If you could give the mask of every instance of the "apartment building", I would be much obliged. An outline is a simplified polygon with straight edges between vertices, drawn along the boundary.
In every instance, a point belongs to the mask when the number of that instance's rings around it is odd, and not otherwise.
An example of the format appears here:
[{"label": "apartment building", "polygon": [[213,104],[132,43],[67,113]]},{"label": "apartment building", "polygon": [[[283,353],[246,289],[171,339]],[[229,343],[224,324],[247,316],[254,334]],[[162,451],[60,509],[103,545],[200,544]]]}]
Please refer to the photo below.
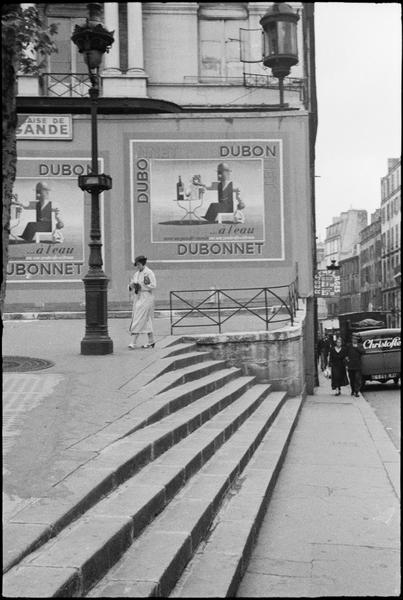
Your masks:
[{"label": "apartment building", "polygon": [[342,213],[337,217],[333,217],[332,224],[326,227],[325,246],[325,260],[329,266],[334,259],[337,262],[350,256],[359,242],[359,235],[361,230],[367,225],[368,217],[367,210],[351,209]]},{"label": "apartment building", "polygon": [[383,308],[387,314],[388,327],[401,327],[401,158],[390,158],[388,162],[388,171],[381,181],[381,232],[382,254],[382,294]]},{"label": "apartment building", "polygon": [[339,309],[339,315],[348,312],[359,312],[361,307],[360,278],[360,256],[355,248],[355,254],[340,261],[340,286]]},{"label": "apartment building", "polygon": [[382,311],[382,285],[381,230],[381,209],[377,209],[371,216],[371,223],[360,232],[360,271],[361,311]]},{"label": "apartment building", "polygon": [[[335,265],[340,266],[340,278],[342,274],[341,266],[343,261],[357,256],[359,246],[360,232],[367,224],[368,215],[366,210],[351,209],[343,212],[338,216],[332,218],[332,224],[326,228],[325,245],[325,260],[326,266],[330,266],[333,260]],[[335,296],[326,300],[329,317],[334,318],[341,311],[340,300],[340,296]],[[355,271],[356,260],[354,258],[351,273],[349,265],[348,272],[343,275],[349,279]],[[346,299],[344,298],[342,305],[346,304]],[[344,295],[348,288],[344,287]],[[345,268],[350,264],[347,261]]]}]

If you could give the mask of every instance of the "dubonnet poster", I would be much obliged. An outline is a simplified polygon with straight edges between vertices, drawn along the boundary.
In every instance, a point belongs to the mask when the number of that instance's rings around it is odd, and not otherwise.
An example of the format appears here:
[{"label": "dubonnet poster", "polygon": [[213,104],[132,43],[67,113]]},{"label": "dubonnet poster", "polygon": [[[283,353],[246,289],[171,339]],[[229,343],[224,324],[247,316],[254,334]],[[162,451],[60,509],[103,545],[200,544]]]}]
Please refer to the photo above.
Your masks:
[{"label": "dubonnet poster", "polygon": [[[85,194],[78,186],[78,176],[88,172],[90,168],[90,159],[48,158],[18,158],[17,175],[12,199],[9,244],[9,259],[7,273],[9,281],[17,282],[36,281],[62,282],[69,281],[81,281],[84,275],[85,247],[84,237],[85,227]],[[101,199],[101,216],[103,211]]]},{"label": "dubonnet poster", "polygon": [[282,260],[284,253],[282,170],[282,141],[276,140],[131,140],[133,258],[140,250],[154,260],[165,262],[179,261],[256,260]]}]

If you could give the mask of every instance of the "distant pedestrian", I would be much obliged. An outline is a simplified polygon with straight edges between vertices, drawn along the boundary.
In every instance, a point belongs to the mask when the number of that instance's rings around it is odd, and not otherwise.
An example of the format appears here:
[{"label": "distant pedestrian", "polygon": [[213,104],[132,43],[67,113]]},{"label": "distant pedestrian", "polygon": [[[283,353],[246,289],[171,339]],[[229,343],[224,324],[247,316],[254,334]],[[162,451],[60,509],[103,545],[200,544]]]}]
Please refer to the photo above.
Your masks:
[{"label": "distant pedestrian", "polygon": [[346,368],[345,366],[346,350],[342,343],[342,339],[338,337],[335,345],[331,347],[329,355],[329,365],[331,369],[331,386],[333,390],[336,390],[336,396],[341,395],[341,387],[349,384],[347,377]]},{"label": "distant pedestrian", "polygon": [[351,390],[351,394],[358,398],[361,387],[362,377],[362,373],[361,358],[364,351],[362,347],[358,345],[357,338],[353,336],[351,344],[347,347],[346,360],[347,367]]},{"label": "distant pedestrian", "polygon": [[318,345],[318,349],[320,361],[320,367],[322,371],[324,371],[328,365],[329,354],[331,346],[330,341],[327,335],[326,335],[321,339],[319,340]]},{"label": "distant pedestrian", "polygon": [[147,333],[148,337],[148,342],[141,347],[146,348],[154,348],[155,344],[153,326],[154,300],[153,291],[156,287],[156,279],[153,271],[146,266],[147,258],[144,256],[139,256],[135,258],[134,265],[137,269],[130,281],[129,286],[129,290],[134,292],[133,297],[133,302],[132,317],[129,329],[133,341],[127,346],[131,349],[135,349],[138,336],[143,333]]}]

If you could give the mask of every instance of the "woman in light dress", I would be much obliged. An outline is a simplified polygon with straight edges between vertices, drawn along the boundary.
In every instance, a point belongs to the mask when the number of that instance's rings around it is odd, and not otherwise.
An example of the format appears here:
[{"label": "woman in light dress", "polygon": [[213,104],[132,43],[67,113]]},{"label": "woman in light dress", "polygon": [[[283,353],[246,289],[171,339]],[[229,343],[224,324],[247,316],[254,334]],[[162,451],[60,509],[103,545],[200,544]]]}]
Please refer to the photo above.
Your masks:
[{"label": "woman in light dress", "polygon": [[154,299],[153,295],[153,291],[156,287],[156,279],[153,271],[146,266],[147,258],[144,256],[139,256],[135,258],[134,265],[137,269],[131,279],[129,285],[129,290],[134,292],[133,297],[132,319],[130,324],[129,331],[132,337],[132,342],[127,346],[131,349],[135,349],[138,336],[143,333],[147,333],[148,337],[148,343],[143,345],[142,348],[154,348],[155,344],[153,326]]}]

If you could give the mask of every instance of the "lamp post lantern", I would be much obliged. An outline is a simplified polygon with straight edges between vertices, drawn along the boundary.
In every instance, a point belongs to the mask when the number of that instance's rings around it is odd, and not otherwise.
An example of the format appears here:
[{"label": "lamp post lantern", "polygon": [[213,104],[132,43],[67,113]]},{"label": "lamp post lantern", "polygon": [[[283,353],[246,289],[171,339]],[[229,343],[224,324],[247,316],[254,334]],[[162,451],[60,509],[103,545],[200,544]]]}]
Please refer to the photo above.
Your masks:
[{"label": "lamp post lantern", "polygon": [[340,269],[340,265],[336,265],[336,259],[332,259],[331,262],[332,263],[325,268],[329,271],[335,272],[333,271],[339,271]]},{"label": "lamp post lantern", "polygon": [[79,52],[83,54],[89,73],[91,85],[89,92],[91,100],[91,174],[78,176],[78,184],[81,189],[91,194],[91,220],[89,249],[88,272],[83,279],[85,289],[86,315],[86,324],[85,335],[81,342],[81,354],[88,355],[101,355],[113,353],[113,343],[108,334],[107,317],[107,289],[108,279],[103,270],[99,199],[99,193],[112,188],[112,180],[110,176],[105,174],[99,174],[98,169],[97,105],[99,96],[99,69],[103,54],[108,51],[114,41],[113,32],[109,32],[103,27],[101,19],[101,3],[89,3],[87,6],[89,15],[83,26],[76,25],[71,39],[77,45]]},{"label": "lamp post lantern", "polygon": [[264,51],[263,64],[272,69],[273,76],[279,79],[280,105],[284,106],[284,90],[283,83],[284,77],[289,75],[291,67],[298,63],[297,24],[299,16],[290,5],[283,2],[275,2],[259,21],[264,31]]}]

